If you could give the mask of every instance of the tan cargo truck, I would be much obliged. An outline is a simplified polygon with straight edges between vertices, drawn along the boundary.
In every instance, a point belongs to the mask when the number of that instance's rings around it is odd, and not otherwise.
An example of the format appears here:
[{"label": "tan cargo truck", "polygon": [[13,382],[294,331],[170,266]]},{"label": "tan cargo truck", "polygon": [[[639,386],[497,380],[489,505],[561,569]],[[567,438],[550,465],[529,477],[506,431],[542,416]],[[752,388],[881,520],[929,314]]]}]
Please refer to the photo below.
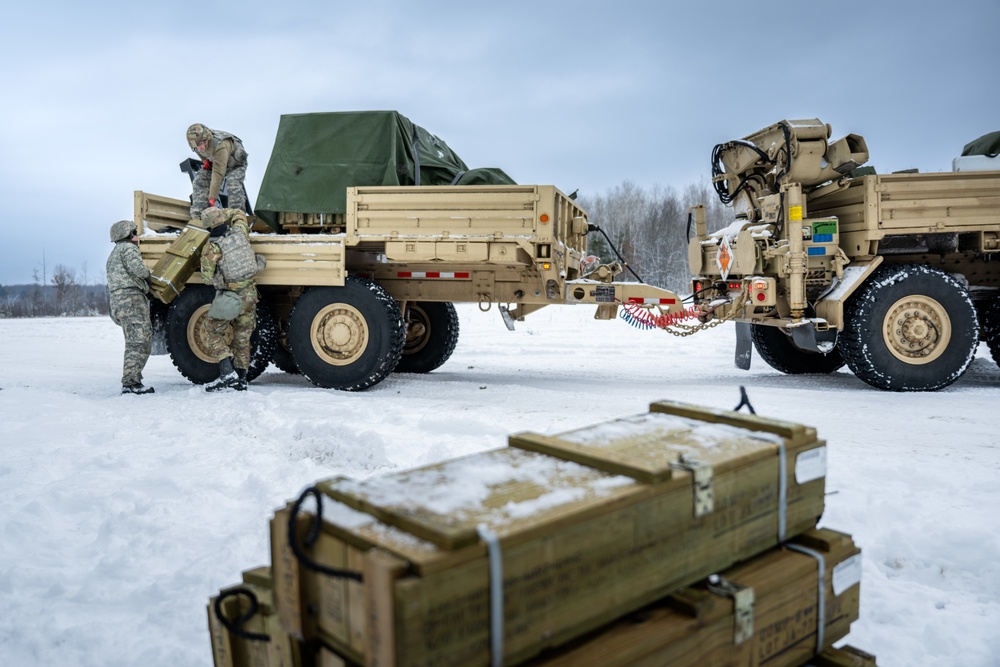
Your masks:
[{"label": "tan cargo truck", "polygon": [[[1000,158],[986,154],[955,160],[956,172],[876,174],[871,168],[858,168],[869,159],[867,145],[859,134],[832,141],[830,126],[815,119],[783,121],[737,141],[719,144],[713,152],[713,183],[723,203],[733,207],[735,221],[726,229],[708,234],[703,209],[695,209],[696,235],[688,241],[694,299],[705,321],[721,319],[737,321],[737,366],[749,368],[751,344],[768,364],[784,373],[831,373],[846,364],[860,379],[877,388],[898,391],[936,390],[951,384],[966,370],[981,339],[987,341],[995,359],[1000,359],[1000,218]],[[973,162],[977,171],[964,171],[960,165]]]},{"label": "tan cargo truck", "polygon": [[[509,325],[530,313],[552,304],[596,304],[598,319],[613,319],[620,303],[680,312],[680,299],[672,292],[643,284],[611,282],[621,266],[598,264],[587,255],[588,214],[554,186],[536,185],[468,185],[464,186],[376,186],[346,188],[346,214],[327,216],[290,211],[278,215],[279,233],[257,221],[250,241],[268,263],[256,279],[261,297],[249,376],[253,380],[273,360],[283,371],[300,372],[317,386],[357,391],[375,385],[393,371],[430,372],[445,362],[455,348],[460,329],[453,303],[474,303],[487,312],[495,303]],[[218,375],[216,360],[206,351],[201,323],[215,292],[202,283],[197,269],[199,252],[208,233],[188,218],[190,202],[135,192],[135,218],[142,234],[139,241],[144,260],[154,271],[153,292],[163,304],[157,308],[172,361],[184,376],[196,383],[209,382]]]}]

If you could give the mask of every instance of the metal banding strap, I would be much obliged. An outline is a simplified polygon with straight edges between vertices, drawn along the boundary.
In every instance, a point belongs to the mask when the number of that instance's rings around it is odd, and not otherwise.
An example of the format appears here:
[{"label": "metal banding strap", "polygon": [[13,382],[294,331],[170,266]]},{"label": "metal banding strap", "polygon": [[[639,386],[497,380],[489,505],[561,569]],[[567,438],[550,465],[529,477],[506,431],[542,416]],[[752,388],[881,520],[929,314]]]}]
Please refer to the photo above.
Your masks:
[{"label": "metal banding strap", "polygon": [[817,634],[816,653],[822,652],[824,646],[825,614],[825,575],[826,569],[825,558],[821,553],[803,546],[795,544],[786,544],[785,546],[790,549],[804,554],[810,556],[818,561],[818,587]]},{"label": "metal banding strap", "polygon": [[478,536],[486,543],[489,566],[490,588],[490,629],[491,667],[502,667],[504,656],[503,581],[501,548],[497,536],[483,524],[477,527]]},{"label": "metal banding strap", "polygon": [[778,532],[778,539],[779,543],[784,542],[786,537],[787,527],[787,471],[786,448],[783,440],[778,443],[779,467]]}]

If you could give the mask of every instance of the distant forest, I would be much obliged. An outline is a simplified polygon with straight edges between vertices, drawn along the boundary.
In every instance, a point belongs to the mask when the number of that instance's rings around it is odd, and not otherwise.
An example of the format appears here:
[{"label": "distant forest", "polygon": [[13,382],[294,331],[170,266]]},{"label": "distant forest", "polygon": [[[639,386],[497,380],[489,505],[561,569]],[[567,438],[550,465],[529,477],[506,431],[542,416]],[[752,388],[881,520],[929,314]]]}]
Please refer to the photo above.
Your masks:
[{"label": "distant forest", "polygon": [[[688,208],[699,203],[706,206],[709,232],[729,225],[731,212],[722,205],[713,191],[707,186],[690,186],[680,194],[672,188],[654,187],[646,190],[628,180],[600,195],[582,197],[577,201],[589,213],[589,221],[600,229],[589,236],[589,253],[599,256],[603,262],[624,261],[628,269],[617,279],[627,281],[637,280],[681,293],[687,293],[690,279],[687,258]],[[56,265],[51,275],[39,276],[36,270],[32,284],[0,286],[0,318],[107,315],[109,310],[107,290],[105,284],[88,284],[86,272],[78,273],[65,265]]]}]

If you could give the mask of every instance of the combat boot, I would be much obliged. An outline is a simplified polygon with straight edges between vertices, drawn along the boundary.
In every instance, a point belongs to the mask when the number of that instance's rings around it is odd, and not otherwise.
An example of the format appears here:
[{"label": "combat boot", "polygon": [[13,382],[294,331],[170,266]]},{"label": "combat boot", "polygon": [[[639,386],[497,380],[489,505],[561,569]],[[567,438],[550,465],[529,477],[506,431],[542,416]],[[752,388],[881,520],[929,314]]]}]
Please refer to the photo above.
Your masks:
[{"label": "combat boot", "polygon": [[237,374],[232,364],[232,359],[228,357],[223,359],[219,362],[220,374],[218,378],[205,386],[206,392],[214,392],[232,388],[237,389],[240,382]]},{"label": "combat boot", "polygon": [[140,394],[138,395],[154,393],[155,389],[152,387],[147,387],[140,382],[132,385],[123,385],[121,393],[124,394]]},{"label": "combat boot", "polygon": [[246,391],[248,386],[247,369],[243,368],[235,368],[238,378],[239,384],[234,388],[238,391]]}]

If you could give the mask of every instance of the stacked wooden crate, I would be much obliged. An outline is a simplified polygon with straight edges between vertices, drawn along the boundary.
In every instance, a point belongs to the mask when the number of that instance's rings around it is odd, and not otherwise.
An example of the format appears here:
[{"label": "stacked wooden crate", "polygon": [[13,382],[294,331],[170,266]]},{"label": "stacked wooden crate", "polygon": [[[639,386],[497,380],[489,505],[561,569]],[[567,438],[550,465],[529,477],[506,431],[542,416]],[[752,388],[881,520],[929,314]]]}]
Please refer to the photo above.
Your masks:
[{"label": "stacked wooden crate", "polygon": [[[552,436],[524,433],[510,436],[509,447],[363,481],[338,478],[322,482],[275,515],[271,523],[274,603],[283,632],[298,642],[319,642],[329,658],[352,664],[414,666],[552,664],[662,664],[717,664],[720,657],[746,653],[750,665],[800,665],[845,635],[857,614],[857,582],[845,585],[859,569],[858,552],[847,535],[814,529],[823,509],[826,446],[809,427],[731,412],[661,401],[642,414]],[[602,647],[633,646],[621,661],[611,662]],[[637,612],[649,619],[639,625],[627,619]],[[702,582],[717,572],[723,577],[711,586]]]}]

